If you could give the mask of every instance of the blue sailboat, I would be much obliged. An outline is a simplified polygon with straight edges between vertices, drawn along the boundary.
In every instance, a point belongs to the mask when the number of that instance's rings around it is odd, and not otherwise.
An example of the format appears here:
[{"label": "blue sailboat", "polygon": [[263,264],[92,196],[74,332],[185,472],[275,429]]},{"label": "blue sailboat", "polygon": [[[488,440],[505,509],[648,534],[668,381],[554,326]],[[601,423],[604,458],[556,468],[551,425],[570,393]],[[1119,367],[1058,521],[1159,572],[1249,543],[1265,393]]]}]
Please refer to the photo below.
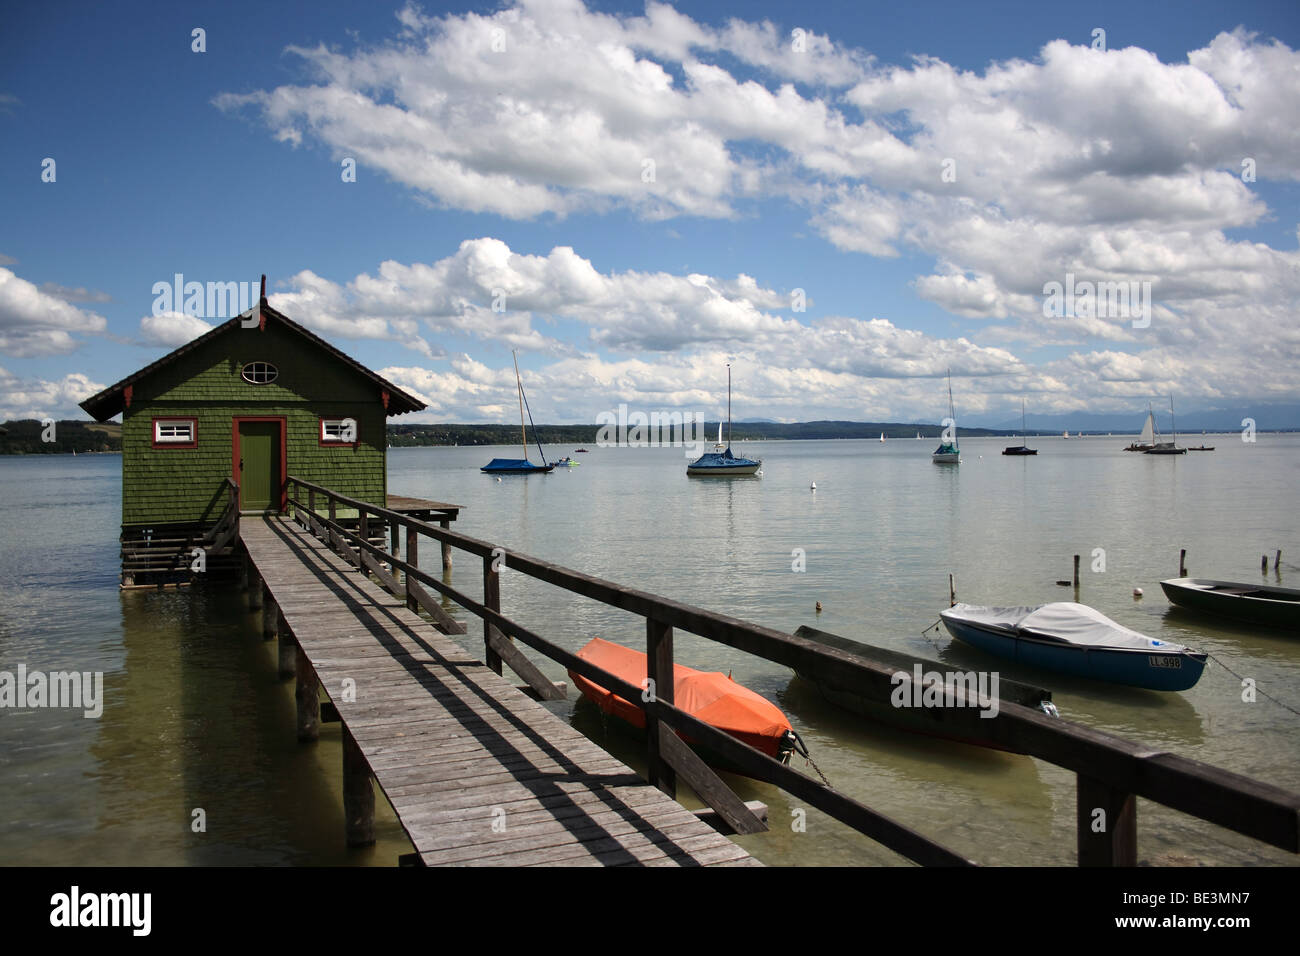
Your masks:
[{"label": "blue sailboat", "polygon": [[[538,448],[543,461],[542,465],[533,464],[527,457],[527,449],[526,428],[524,424],[524,410],[527,405],[517,364],[517,356],[513,351],[521,416],[521,429],[522,445],[525,457],[521,459],[495,458],[481,468],[482,472],[496,475],[515,474],[550,473],[555,466],[546,462],[545,455],[539,441]],[[531,423],[531,409],[528,408],[528,419]]]},{"label": "blue sailboat", "polygon": [[687,467],[687,475],[697,477],[718,477],[754,475],[762,464],[761,460],[734,456],[730,448],[731,434],[731,382],[730,365],[728,365],[728,439],[726,448],[721,452],[705,453]]}]

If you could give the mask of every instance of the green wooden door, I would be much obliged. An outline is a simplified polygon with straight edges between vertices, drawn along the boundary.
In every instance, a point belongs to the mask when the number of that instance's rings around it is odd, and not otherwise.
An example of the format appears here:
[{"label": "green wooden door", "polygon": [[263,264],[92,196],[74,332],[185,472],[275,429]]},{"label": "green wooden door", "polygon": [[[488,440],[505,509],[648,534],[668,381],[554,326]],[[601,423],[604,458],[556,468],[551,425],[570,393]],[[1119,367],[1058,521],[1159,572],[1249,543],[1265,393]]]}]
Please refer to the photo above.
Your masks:
[{"label": "green wooden door", "polygon": [[240,469],[241,511],[270,511],[280,509],[280,422],[252,421],[239,423],[240,449]]}]

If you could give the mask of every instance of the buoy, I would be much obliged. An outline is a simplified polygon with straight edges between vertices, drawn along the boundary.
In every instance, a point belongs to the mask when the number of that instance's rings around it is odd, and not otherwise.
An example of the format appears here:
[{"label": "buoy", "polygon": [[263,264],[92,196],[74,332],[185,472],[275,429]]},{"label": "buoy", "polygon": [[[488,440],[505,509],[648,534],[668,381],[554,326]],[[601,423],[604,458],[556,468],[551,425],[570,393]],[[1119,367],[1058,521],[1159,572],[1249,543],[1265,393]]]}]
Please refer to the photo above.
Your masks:
[{"label": "buoy", "polygon": [[822,605],[820,601],[818,601],[815,606],[816,612],[819,613],[822,611]]},{"label": "buoy", "polygon": [[1139,587],[1135,587],[1133,590],[1133,595],[1135,598],[1139,598],[1143,596],[1143,589]]},{"label": "buoy", "polygon": [[499,484],[502,480],[502,478],[498,476],[496,479],[496,480]]},{"label": "buoy", "polygon": [[755,473],[759,476],[763,476],[764,472],[760,469]]},{"label": "buoy", "polygon": [[814,480],[811,484],[810,489],[814,491],[818,488]]}]

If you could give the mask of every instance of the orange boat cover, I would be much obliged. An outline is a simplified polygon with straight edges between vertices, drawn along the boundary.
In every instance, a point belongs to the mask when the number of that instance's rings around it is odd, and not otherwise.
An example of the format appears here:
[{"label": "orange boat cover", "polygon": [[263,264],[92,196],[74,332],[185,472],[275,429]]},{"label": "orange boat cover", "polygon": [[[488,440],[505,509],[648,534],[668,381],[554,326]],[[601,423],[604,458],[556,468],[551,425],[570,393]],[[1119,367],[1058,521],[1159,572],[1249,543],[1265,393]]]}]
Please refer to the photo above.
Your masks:
[{"label": "orange boat cover", "polygon": [[[720,672],[702,672],[674,663],[674,706],[773,757],[778,756],[782,742],[791,725],[778,707]],[[646,654],[598,638],[594,638],[578,653],[579,657],[638,687],[642,686],[647,675]],[[580,675],[569,670],[569,675],[581,692],[605,712],[613,714],[638,728],[645,728],[644,713],[636,706]]]}]

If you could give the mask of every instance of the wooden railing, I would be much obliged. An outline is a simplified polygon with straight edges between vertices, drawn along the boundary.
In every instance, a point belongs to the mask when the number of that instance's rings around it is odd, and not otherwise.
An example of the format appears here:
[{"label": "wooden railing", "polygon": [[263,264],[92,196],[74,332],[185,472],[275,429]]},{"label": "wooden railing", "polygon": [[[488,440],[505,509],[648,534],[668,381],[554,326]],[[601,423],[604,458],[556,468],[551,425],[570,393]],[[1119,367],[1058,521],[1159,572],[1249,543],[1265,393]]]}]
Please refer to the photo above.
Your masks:
[{"label": "wooden railing", "polygon": [[[486,662],[499,674],[504,661],[545,700],[564,696],[508,638],[519,641],[640,708],[646,719],[649,780],[672,796],[678,775],[739,834],[767,829],[721,779],[673,732],[681,732],[750,776],[767,781],[905,857],[923,865],[973,865],[971,861],[676,708],[672,700],[673,631],[683,630],[785,666],[846,691],[884,701],[896,689],[895,670],[808,640],[583,574],[290,477],[287,496],[298,520],[416,609],[425,609],[445,633],[466,633],[424,587],[448,598],[483,621]],[[1077,841],[1079,865],[1136,865],[1136,797],[1140,796],[1294,853],[1300,852],[1300,794],[1189,759],[1169,754],[1004,700],[995,718],[982,717],[975,701],[965,701],[961,687],[945,689],[946,717],[954,735],[988,739],[1008,749],[1032,755],[1077,773]],[[547,640],[501,613],[499,568],[503,566],[587,598],[639,615],[646,620],[647,675],[658,694],[650,694]],[[422,535],[473,554],[483,562],[483,596],[481,601],[418,568],[419,542]],[[369,541],[372,516],[387,524],[391,542],[386,549]],[[355,531],[337,521],[338,506],[356,510],[360,517]],[[326,515],[317,510],[318,496],[326,501]]]},{"label": "wooden railing", "polygon": [[202,543],[204,548],[210,551],[220,551],[229,545],[238,535],[240,485],[231,478],[226,478],[225,481],[228,498],[226,506],[216,524],[203,536]]}]

